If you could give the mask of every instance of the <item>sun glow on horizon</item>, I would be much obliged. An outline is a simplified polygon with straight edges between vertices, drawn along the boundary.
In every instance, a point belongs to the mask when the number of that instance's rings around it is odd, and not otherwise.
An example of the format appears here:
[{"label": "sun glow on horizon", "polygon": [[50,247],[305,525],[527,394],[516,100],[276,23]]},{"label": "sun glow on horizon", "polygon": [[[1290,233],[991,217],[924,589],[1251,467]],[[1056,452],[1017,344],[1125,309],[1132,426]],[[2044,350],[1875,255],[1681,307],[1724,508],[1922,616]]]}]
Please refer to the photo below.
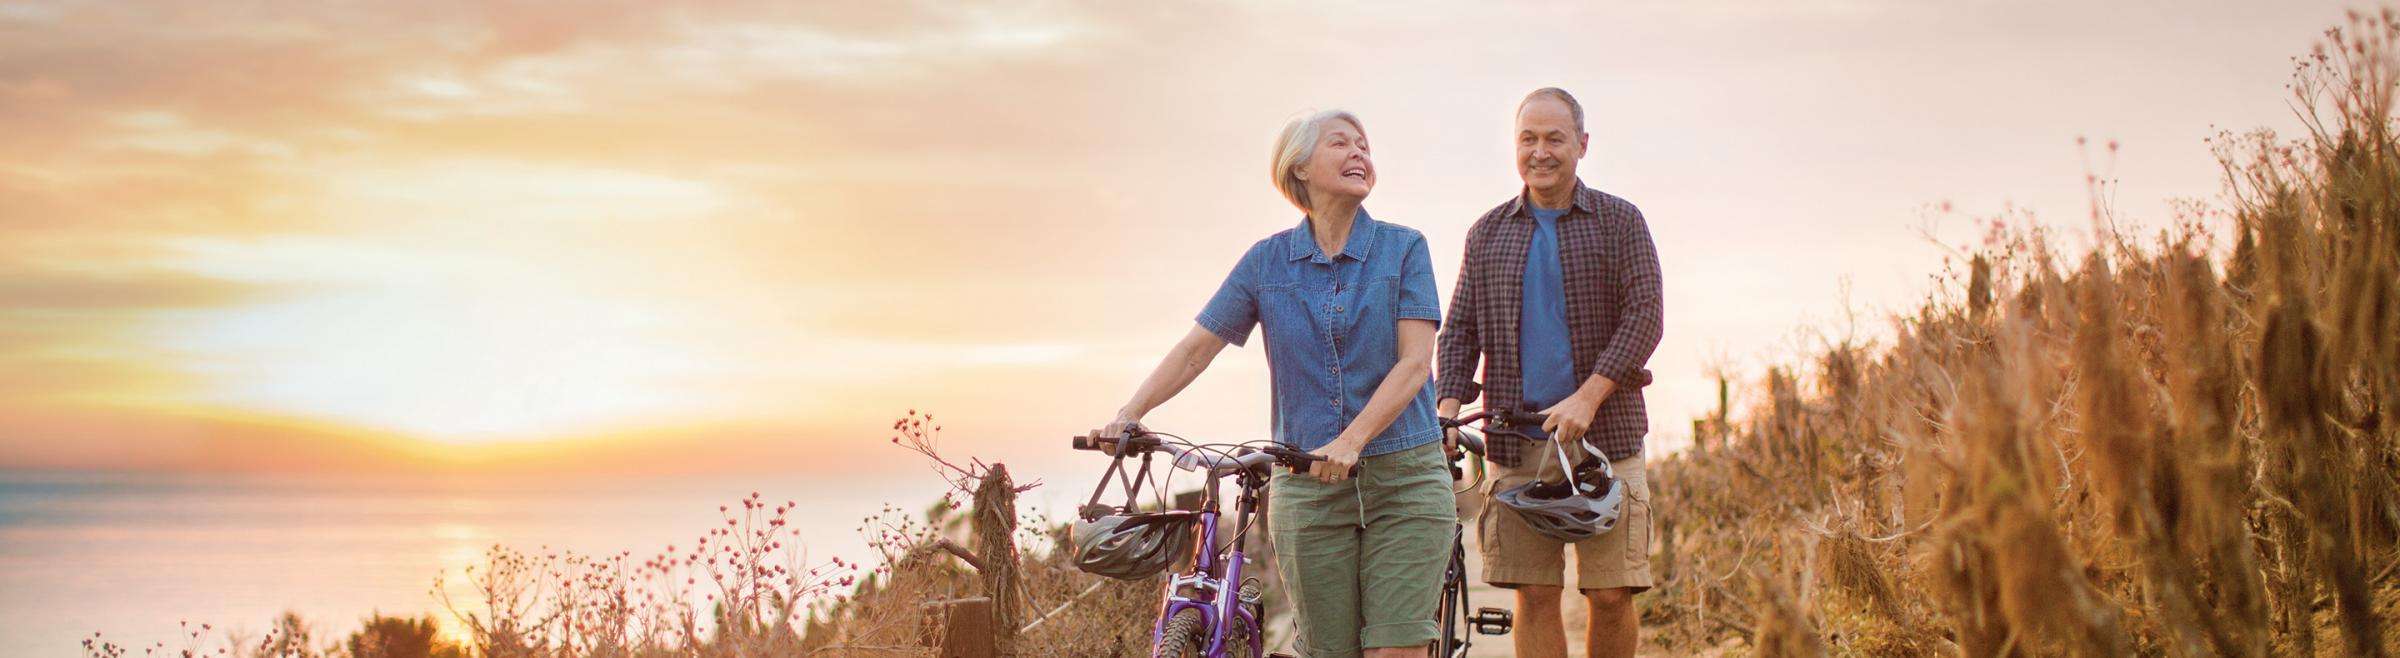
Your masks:
[{"label": "sun glow on horizon", "polygon": [[[110,435],[162,445],[200,445],[216,431],[374,445],[415,441],[457,459],[574,459],[527,446],[722,432],[757,446],[873,439],[895,409],[937,408],[1005,453],[1109,415],[1251,242],[1296,220],[1256,172],[1276,126],[1307,107],[1348,107],[1373,127],[1383,181],[1367,205],[1428,235],[1446,292],[1468,220],[1516,189],[1505,135],[1510,106],[1528,88],[1560,84],[1586,97],[1594,136],[1584,178],[1645,208],[1667,267],[1669,336],[1653,361],[1652,419],[1663,446],[1714,399],[1710,368],[1741,370],[1848,300],[1867,306],[1918,298],[1943,255],[1912,232],[1928,202],[1952,199],[1969,214],[2018,207],[2070,225],[2084,206],[2070,139],[2097,133],[2125,142],[2123,198],[2162,200],[2128,214],[2166,221],[2165,199],[2214,193],[2205,143],[2214,126],[2264,124],[2286,114],[2265,98],[2321,21],[2310,12],[2210,5],[2168,31],[2140,11],[1975,7],[1942,14],[1900,3],[1807,7],[1758,2],[1582,8],[1165,6],[1143,11],[1001,2],[961,8],[791,6],[736,1],[678,11],[672,21],[638,12],[342,6],[184,10],[142,4],[21,2],[0,15],[0,408],[77,411],[6,415],[0,457],[22,463],[146,464],[119,452],[61,447],[48,437]],[[1255,349],[1231,351],[1159,420],[1202,435],[1253,436],[1266,424],[1264,367]],[[2073,59],[2003,49],[2032,35],[2080,43]],[[1647,29],[1593,41],[1586,26],[1631,23]],[[2289,41],[2226,37],[2289,24]],[[1975,229],[1955,216],[1935,236],[1955,242]],[[733,464],[739,459],[675,453],[676,464]]]}]

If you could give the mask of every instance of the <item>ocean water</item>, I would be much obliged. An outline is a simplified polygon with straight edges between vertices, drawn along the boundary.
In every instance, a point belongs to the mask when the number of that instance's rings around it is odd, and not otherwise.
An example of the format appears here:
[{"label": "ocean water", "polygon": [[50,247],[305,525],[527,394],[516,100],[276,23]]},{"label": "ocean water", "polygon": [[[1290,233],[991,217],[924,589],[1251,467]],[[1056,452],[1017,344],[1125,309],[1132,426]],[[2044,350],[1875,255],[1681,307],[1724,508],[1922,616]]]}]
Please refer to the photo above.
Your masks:
[{"label": "ocean water", "polygon": [[123,646],[180,648],[179,621],[259,634],[283,611],[296,611],[313,624],[320,643],[346,635],[370,612],[414,615],[441,610],[429,591],[438,575],[457,575],[496,543],[529,552],[545,548],[602,556],[630,550],[637,560],[672,544],[685,547],[723,519],[717,509],[756,492],[772,502],[798,501],[793,522],[811,560],[869,558],[860,522],[889,504],[914,511],[938,497],[945,487],[931,476],[835,478],[783,477],[588,478],[541,481],[467,477],[434,479],[385,477],[139,475],[0,471],[0,656],[81,656],[80,641],[96,632]]}]

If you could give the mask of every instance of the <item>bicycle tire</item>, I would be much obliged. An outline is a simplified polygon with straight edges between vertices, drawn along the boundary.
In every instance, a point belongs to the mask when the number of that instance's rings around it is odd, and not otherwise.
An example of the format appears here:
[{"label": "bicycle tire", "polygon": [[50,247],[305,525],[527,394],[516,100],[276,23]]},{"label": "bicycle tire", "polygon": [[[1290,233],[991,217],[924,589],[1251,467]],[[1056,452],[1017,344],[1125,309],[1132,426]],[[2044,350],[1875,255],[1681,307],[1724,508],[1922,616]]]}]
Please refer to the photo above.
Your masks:
[{"label": "bicycle tire", "polygon": [[[1225,649],[1225,655],[1234,658],[1248,658],[1256,653],[1257,635],[1258,627],[1246,627],[1238,623],[1234,623],[1227,629]],[[1256,579],[1246,579],[1237,594],[1236,602],[1261,600],[1263,589]],[[1265,624],[1263,605],[1256,605],[1250,609],[1253,618],[1261,628]],[[1252,606],[1248,603],[1237,603],[1239,605]]]},{"label": "bicycle tire", "polygon": [[1446,568],[1446,574],[1439,605],[1439,633],[1436,640],[1436,651],[1434,655],[1438,658],[1451,658],[1463,651],[1470,641],[1463,633],[1471,631],[1465,627],[1466,609],[1466,577],[1464,567],[1463,544],[1454,543],[1452,556]]},{"label": "bicycle tire", "polygon": [[1451,658],[1461,647],[1459,620],[1463,615],[1463,609],[1458,606],[1455,600],[1455,595],[1445,590],[1441,607],[1439,633],[1437,637],[1437,650],[1434,655],[1441,658]]},{"label": "bicycle tire", "polygon": [[1205,619],[1198,608],[1186,608],[1175,613],[1165,625],[1158,644],[1153,651],[1152,658],[1201,658],[1206,638],[1202,634],[1205,629]]}]

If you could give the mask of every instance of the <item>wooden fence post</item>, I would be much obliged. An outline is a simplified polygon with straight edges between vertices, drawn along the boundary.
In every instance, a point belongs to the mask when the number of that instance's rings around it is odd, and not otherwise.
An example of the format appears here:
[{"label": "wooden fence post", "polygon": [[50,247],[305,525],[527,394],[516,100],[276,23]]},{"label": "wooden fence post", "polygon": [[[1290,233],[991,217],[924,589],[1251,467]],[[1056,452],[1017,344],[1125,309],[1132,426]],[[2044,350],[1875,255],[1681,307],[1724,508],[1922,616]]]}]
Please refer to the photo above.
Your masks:
[{"label": "wooden fence post", "polygon": [[991,465],[974,494],[970,527],[973,533],[974,552],[982,559],[981,573],[983,581],[994,655],[1012,658],[1017,655],[1019,624],[1018,604],[1023,600],[1022,585],[1019,581],[1017,548],[1015,541],[1018,522],[1015,506],[1017,492],[1005,466],[997,463]]},{"label": "wooden fence post", "polygon": [[970,597],[958,599],[925,603],[927,625],[924,632],[928,644],[939,645],[942,658],[995,658],[999,655],[992,613],[993,607],[991,599],[983,597]]}]

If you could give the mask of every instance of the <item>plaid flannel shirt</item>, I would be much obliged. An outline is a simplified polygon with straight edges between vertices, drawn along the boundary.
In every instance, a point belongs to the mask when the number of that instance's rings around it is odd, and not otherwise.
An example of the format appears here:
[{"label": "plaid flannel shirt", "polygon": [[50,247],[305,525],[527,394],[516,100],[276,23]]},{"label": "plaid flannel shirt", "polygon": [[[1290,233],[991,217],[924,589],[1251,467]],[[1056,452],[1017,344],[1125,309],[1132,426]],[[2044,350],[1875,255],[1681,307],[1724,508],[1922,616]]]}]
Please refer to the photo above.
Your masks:
[{"label": "plaid flannel shirt", "polygon": [[[1645,365],[1662,336],[1663,312],[1660,268],[1655,247],[1642,214],[1632,203],[1578,183],[1572,209],[1557,221],[1565,306],[1575,372],[1601,375],[1616,383],[1615,391],[1600,405],[1585,438],[1615,461],[1639,454],[1648,428],[1642,390],[1652,379]],[[1522,411],[1522,391],[1520,331],[1524,268],[1535,227],[1531,202],[1522,194],[1482,215],[1468,232],[1464,259],[1438,346],[1438,396],[1469,402],[1486,395],[1484,409]],[[1532,442],[1494,435],[1487,448],[1493,461],[1516,467]],[[1481,364],[1483,381],[1474,378]]]}]

